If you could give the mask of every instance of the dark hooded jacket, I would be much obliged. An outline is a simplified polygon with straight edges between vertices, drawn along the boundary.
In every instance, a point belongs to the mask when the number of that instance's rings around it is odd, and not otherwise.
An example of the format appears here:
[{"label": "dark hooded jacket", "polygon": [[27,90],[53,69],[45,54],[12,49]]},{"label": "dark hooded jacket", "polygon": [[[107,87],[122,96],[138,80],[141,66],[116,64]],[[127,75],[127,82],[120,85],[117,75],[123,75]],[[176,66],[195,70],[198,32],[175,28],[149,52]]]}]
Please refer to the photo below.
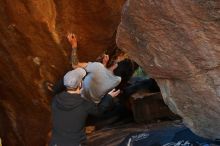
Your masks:
[{"label": "dark hooded jacket", "polygon": [[85,140],[86,138],[84,130],[85,123],[87,118],[88,114],[97,115],[101,115],[108,108],[112,101],[112,97],[110,95],[106,95],[102,100],[99,105],[97,105],[91,102],[84,99],[78,94],[71,94],[67,92],[63,91],[55,96],[52,102],[52,118],[53,124],[51,146],[53,146],[57,143],[57,146],[77,146],[81,143],[80,142]]}]

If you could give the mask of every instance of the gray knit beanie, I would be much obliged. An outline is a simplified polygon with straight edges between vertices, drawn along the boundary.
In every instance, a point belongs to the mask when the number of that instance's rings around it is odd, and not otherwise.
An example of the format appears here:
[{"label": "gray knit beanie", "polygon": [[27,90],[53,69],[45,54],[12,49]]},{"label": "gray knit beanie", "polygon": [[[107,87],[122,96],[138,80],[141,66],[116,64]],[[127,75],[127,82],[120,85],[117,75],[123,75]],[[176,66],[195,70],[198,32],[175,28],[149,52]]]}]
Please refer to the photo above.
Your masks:
[{"label": "gray knit beanie", "polygon": [[64,77],[64,85],[68,88],[77,88],[80,84],[83,78],[86,74],[86,73],[85,69],[81,68],[77,68],[73,70],[66,73]]}]

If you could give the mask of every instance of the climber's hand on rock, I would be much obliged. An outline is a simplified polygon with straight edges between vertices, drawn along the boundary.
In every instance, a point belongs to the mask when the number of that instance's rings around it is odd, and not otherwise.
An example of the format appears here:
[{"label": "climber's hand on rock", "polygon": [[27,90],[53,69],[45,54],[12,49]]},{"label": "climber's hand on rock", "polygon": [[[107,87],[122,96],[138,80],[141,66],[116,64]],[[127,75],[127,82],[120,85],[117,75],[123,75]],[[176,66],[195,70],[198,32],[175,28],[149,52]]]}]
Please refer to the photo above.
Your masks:
[{"label": "climber's hand on rock", "polygon": [[72,33],[68,33],[67,36],[67,38],[72,47],[73,48],[77,48],[77,40],[76,35]]},{"label": "climber's hand on rock", "polygon": [[114,89],[112,90],[108,93],[108,94],[112,96],[113,98],[117,96],[120,92],[119,88],[118,90]]}]

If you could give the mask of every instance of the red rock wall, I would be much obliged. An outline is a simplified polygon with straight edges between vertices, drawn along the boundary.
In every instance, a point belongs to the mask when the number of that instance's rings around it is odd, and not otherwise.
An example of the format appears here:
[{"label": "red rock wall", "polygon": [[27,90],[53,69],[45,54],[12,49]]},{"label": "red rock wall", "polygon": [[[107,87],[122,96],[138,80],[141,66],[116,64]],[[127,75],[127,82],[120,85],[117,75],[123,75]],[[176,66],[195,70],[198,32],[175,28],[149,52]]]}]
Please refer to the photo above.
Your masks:
[{"label": "red rock wall", "polygon": [[107,1],[97,0],[88,1],[84,0],[54,0],[41,1],[37,0],[33,1],[29,0],[0,0],[0,71],[0,129],[0,135],[4,146],[40,146],[45,145],[48,132],[50,128],[50,104],[51,96],[45,88],[45,82],[49,81],[53,82],[57,79],[70,67],[69,60],[70,47],[67,42],[65,36],[67,32],[72,32],[76,33],[79,40],[79,55],[80,59],[85,61],[95,59],[104,50],[111,48],[115,46],[115,33],[120,20],[121,7],[124,0]]},{"label": "red rock wall", "polygon": [[129,54],[138,64],[142,66],[149,75],[156,79],[161,89],[165,101],[173,111],[183,117],[184,121],[193,131],[202,136],[214,139],[220,138],[220,71],[220,1],[216,0],[162,0],[158,1],[154,0],[128,0],[124,7],[121,22],[118,29],[117,38],[117,45]]}]

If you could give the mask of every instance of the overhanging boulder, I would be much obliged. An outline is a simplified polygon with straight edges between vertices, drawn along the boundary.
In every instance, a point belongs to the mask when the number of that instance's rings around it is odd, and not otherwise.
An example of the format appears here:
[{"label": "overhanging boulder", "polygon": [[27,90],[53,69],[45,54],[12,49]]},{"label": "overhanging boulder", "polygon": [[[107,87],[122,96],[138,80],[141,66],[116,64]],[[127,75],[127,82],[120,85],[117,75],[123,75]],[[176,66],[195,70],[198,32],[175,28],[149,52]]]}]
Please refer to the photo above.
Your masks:
[{"label": "overhanging boulder", "polygon": [[187,126],[191,128],[196,133],[202,136],[213,139],[220,139],[220,62],[220,15],[219,10],[220,6],[220,2],[215,0],[191,0],[187,1],[175,0],[163,0],[159,1],[147,0],[128,0],[125,5],[122,14],[122,19],[117,31],[117,42],[118,46],[128,53],[129,56],[142,66],[147,73],[156,80],[160,87],[164,100],[173,112],[178,113],[183,119]]}]

